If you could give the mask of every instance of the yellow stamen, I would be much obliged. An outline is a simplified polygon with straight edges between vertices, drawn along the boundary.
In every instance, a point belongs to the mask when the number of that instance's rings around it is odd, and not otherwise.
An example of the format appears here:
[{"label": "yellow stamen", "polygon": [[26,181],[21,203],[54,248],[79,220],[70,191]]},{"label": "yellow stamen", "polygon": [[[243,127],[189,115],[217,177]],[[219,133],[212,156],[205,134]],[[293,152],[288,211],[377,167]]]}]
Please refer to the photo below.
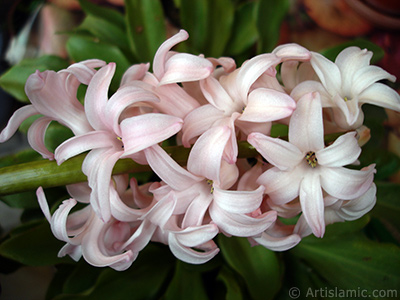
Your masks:
[{"label": "yellow stamen", "polygon": [[207,184],[211,186],[210,194],[211,193],[212,195],[214,191],[213,182],[212,180],[207,180]]},{"label": "yellow stamen", "polygon": [[309,151],[306,155],[305,157],[307,162],[311,167],[311,168],[315,168],[317,166],[317,162],[318,162],[317,158],[315,154],[315,152],[311,151]]}]

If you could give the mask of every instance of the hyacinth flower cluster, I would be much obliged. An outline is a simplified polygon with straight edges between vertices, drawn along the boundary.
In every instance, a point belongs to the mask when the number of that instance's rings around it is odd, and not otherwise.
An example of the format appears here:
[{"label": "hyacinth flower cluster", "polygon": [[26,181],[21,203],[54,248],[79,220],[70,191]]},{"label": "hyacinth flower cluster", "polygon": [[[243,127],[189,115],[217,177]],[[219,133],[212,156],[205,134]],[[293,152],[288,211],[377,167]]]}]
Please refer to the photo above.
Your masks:
[{"label": "hyacinth flower cluster", "polygon": [[[71,198],[66,200],[51,214],[43,189],[37,188],[38,201],[55,237],[65,243],[58,256],[68,255],[77,261],[82,257],[91,265],[122,270],[128,269],[149,242],[165,243],[177,258],[190,264],[202,264],[212,259],[220,251],[213,238],[219,235],[246,237],[252,245],[261,245],[274,251],[284,251],[296,246],[304,236],[323,237],[327,224],[360,218],[372,209],[376,201],[375,165],[359,166],[358,158],[368,130],[363,125],[362,104],[367,103],[400,111],[400,96],[380,80],[395,81],[395,77],[378,67],[370,65],[371,52],[353,46],[343,50],[333,62],[296,44],[280,45],[272,51],[250,59],[238,67],[233,59],[227,57],[213,58],[171,51],[173,47],[188,38],[188,34],[183,29],[160,46],[151,65],[147,63],[134,65],[126,71],[116,92],[109,96],[109,87],[117,65],[94,59],[75,63],[62,71],[37,71],[28,78],[25,89],[31,104],[18,109],[0,135],[0,142],[8,141],[24,120],[33,115],[42,115],[29,127],[28,140],[32,148],[44,157],[60,164],[81,153],[87,153],[82,165],[82,171],[87,177],[87,181],[66,186]],[[122,157],[150,167],[160,180],[139,185],[134,176],[112,174],[113,167]],[[53,120],[72,130],[74,136],[60,144],[53,153],[46,148],[44,138],[48,126]],[[161,146],[167,140],[190,150],[186,164],[179,164]],[[247,143],[258,154],[251,159],[239,158],[239,143]],[[271,129],[276,123],[288,127],[288,136],[271,137]],[[87,86],[83,104],[76,97],[80,85]],[[284,219],[298,217],[296,224],[288,225]],[[326,139],[333,132],[336,139]]]}]

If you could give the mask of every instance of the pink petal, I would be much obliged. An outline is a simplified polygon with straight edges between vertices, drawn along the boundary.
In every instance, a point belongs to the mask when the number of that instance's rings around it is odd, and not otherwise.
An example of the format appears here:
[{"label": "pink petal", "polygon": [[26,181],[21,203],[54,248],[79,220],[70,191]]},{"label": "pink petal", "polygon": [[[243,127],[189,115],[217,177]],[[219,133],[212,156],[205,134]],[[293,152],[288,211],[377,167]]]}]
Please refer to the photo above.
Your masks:
[{"label": "pink petal", "polygon": [[155,145],[144,150],[148,163],[154,172],[167,184],[174,190],[181,190],[186,189],[192,186],[196,183],[202,180],[202,178],[194,175],[189,172],[183,168],[177,163],[158,145]]},{"label": "pink petal", "polygon": [[376,186],[373,182],[370,189],[366,193],[359,197],[355,199],[351,200],[342,206],[340,210],[336,211],[338,215],[345,220],[349,220],[350,221],[358,219],[367,213],[373,208],[376,203]]},{"label": "pink petal", "polygon": [[77,200],[78,202],[83,203],[89,203],[91,190],[86,181],[82,183],[79,183],[67,185],[66,188],[69,194],[73,198]]},{"label": "pink petal", "polygon": [[118,136],[122,135],[119,124],[120,120],[121,113],[131,105],[140,102],[156,102],[160,101],[154,93],[145,90],[136,86],[130,85],[121,88],[109,99],[104,110],[104,112],[110,122],[105,125],[109,125],[109,130],[113,130]]},{"label": "pink petal", "polygon": [[103,242],[105,231],[105,224],[101,220],[97,218],[93,218],[90,230],[85,235],[82,241],[82,253],[86,261],[92,265],[98,267],[102,267],[109,266],[119,271],[125,270],[130,267],[133,261],[136,257],[132,251],[128,251],[120,254],[114,255],[110,255],[106,254],[104,248]]},{"label": "pink petal", "polygon": [[153,64],[153,71],[155,75],[159,80],[164,76],[165,70],[165,63],[170,50],[172,48],[177,44],[188,39],[189,35],[185,30],[180,30],[179,32],[164,42],[158,49],[154,57]]},{"label": "pink petal", "polygon": [[108,119],[104,112],[108,99],[108,89],[115,71],[116,66],[115,63],[109,63],[108,65],[100,69],[93,77],[87,89],[85,97],[85,103],[84,105],[87,119],[94,129],[98,130],[105,130],[109,127],[103,122]]},{"label": "pink petal", "polygon": [[280,45],[274,49],[272,53],[273,53],[277,56],[283,61],[292,60],[307,61],[311,59],[311,53],[305,48],[297,44],[293,43],[288,43],[290,44],[286,44]]},{"label": "pink petal", "polygon": [[188,227],[178,231],[170,231],[175,234],[177,241],[184,246],[189,247],[195,247],[203,244],[211,240],[218,234],[219,230],[217,224],[207,224],[202,226],[194,227]]},{"label": "pink petal", "polygon": [[36,190],[36,194],[38,201],[39,205],[44,215],[49,223],[51,223],[51,216],[48,204],[42,187],[40,187]]},{"label": "pink petal", "polygon": [[192,139],[200,135],[210,128],[214,122],[224,117],[223,112],[217,109],[210,104],[206,104],[197,108],[191,112],[185,117],[183,126],[182,131],[183,131],[182,142],[185,147],[189,147]]},{"label": "pink petal", "polygon": [[214,190],[213,194],[214,196],[214,200],[217,204],[221,208],[230,213],[240,213],[244,214],[253,212],[260,207],[263,197],[264,187],[260,186],[255,190],[251,191],[241,191],[223,190],[214,185]]},{"label": "pink petal", "polygon": [[51,227],[53,235],[58,239],[63,241],[68,242],[70,241],[69,234],[70,234],[67,230],[67,219],[69,214],[71,210],[76,204],[77,203],[75,199],[67,199],[69,200],[64,200],[57,210],[54,213],[51,220]]},{"label": "pink petal", "polygon": [[331,195],[339,199],[346,200],[353,199],[359,197],[367,191],[370,187],[373,181],[374,174],[376,171],[373,164],[367,168],[359,171],[355,170],[347,169],[342,167],[334,168],[325,168],[321,166],[323,169],[321,173],[321,185],[326,192]]},{"label": "pink petal", "polygon": [[300,236],[296,234],[292,234],[287,236],[281,237],[275,237],[271,235],[266,232],[263,232],[260,237],[253,237],[254,240],[259,244],[270,250],[275,251],[285,251],[290,249],[297,245],[301,240]]},{"label": "pink petal", "polygon": [[164,85],[173,83],[177,83],[189,81],[195,81],[200,80],[206,78],[211,74],[213,70],[213,66],[211,62],[206,59],[202,57],[190,54],[184,53],[179,53],[174,55],[167,60],[165,64],[165,72],[160,80],[160,85]]},{"label": "pink petal", "polygon": [[316,237],[322,237],[325,231],[324,210],[324,204],[322,191],[321,187],[319,174],[316,172],[310,172],[304,178],[300,186],[300,191],[299,196],[303,214],[307,223],[308,223]]},{"label": "pink petal", "polygon": [[169,115],[154,113],[150,113],[148,114],[140,115],[124,119],[120,124],[122,136],[122,140],[124,144],[124,157],[140,151],[165,140],[177,133],[181,129],[183,121],[179,118]]},{"label": "pink petal", "polygon": [[237,75],[236,80],[238,87],[238,92],[240,96],[240,99],[246,99],[250,88],[257,79],[265,72],[270,68],[276,65],[280,62],[280,58],[273,54],[266,53],[268,54],[262,54],[255,57],[244,63],[241,67]]},{"label": "pink petal", "polygon": [[276,167],[270,169],[265,172],[258,178],[257,183],[265,187],[265,193],[268,194],[272,201],[276,204],[284,204],[289,202],[296,198],[299,195],[300,183],[304,175],[304,169],[299,167],[287,172],[281,171]]},{"label": "pink petal", "polygon": [[203,252],[197,251],[183,245],[178,241],[175,234],[168,234],[168,244],[171,251],[178,259],[187,263],[194,264],[201,264],[205,263],[210,260],[218,254],[219,250],[217,246],[213,247],[213,248]]},{"label": "pink petal", "polygon": [[362,68],[358,68],[356,72],[353,75],[351,89],[351,95],[357,95],[363,92],[367,88],[377,82],[385,79],[394,82],[396,81],[396,77],[390,74],[381,68],[377,66],[367,66]]},{"label": "pink petal", "polygon": [[45,134],[48,127],[52,120],[49,118],[45,117],[41,117],[33,122],[28,131],[28,136],[27,134],[28,141],[31,147],[37,152],[41,154],[43,158],[51,160],[53,160],[55,155],[46,148],[44,138],[45,140]]},{"label": "pink petal", "polygon": [[255,122],[268,122],[278,120],[290,116],[295,109],[296,105],[295,101],[288,95],[271,89],[263,88],[258,88],[250,93],[248,99],[248,103],[243,112],[239,120]]},{"label": "pink petal", "polygon": [[337,138],[333,144],[317,152],[316,156],[318,160],[318,164],[329,167],[339,167],[351,164],[355,162],[361,153],[361,149],[356,138],[356,132],[349,132]]},{"label": "pink petal", "polygon": [[287,170],[293,168],[299,164],[304,158],[304,153],[299,150],[296,146],[290,143],[278,138],[272,138],[268,136],[255,132],[248,135],[248,142],[269,162],[281,170]]},{"label": "pink petal", "polygon": [[121,87],[128,84],[132,83],[134,81],[138,80],[142,80],[146,73],[149,69],[150,65],[150,63],[143,63],[141,64],[137,64],[133,65],[126,70],[123,75],[121,81]]},{"label": "pink petal", "polygon": [[241,237],[249,237],[257,235],[266,230],[276,219],[277,215],[275,211],[270,211],[261,215],[256,218],[243,214],[230,213],[226,211],[220,207],[215,203],[213,203],[210,208],[209,212],[212,219],[218,226],[222,231],[228,234]]},{"label": "pink petal", "polygon": [[380,83],[375,83],[363,91],[359,96],[359,102],[364,103],[368,103],[379,106],[397,111],[400,111],[400,97],[398,93],[394,90],[388,86]]},{"label": "pink petal", "polygon": [[1,131],[0,136],[0,143],[2,143],[6,141],[11,138],[18,129],[22,122],[29,117],[40,113],[35,109],[36,108],[32,105],[25,105],[14,112],[12,116],[10,118],[6,127]]},{"label": "pink petal", "polygon": [[321,101],[318,93],[310,93],[305,95],[298,101],[296,110],[292,114],[289,125],[289,142],[298,147],[303,152],[313,151],[315,152],[324,148],[324,138],[323,125]]},{"label": "pink petal", "polygon": [[141,219],[145,219],[150,221],[161,228],[165,227],[164,226],[172,215],[173,212],[177,201],[175,194],[171,192],[172,193],[169,193],[155,204],[154,206],[150,208],[148,212],[141,217]]},{"label": "pink petal", "polygon": [[103,131],[92,131],[88,133],[83,135],[73,137],[67,140],[57,147],[55,151],[55,159],[59,165],[68,159],[79,154],[89,150],[100,148],[109,148],[113,147],[118,140],[107,132]]},{"label": "pink petal", "polygon": [[230,139],[231,135],[231,130],[226,126],[219,126],[211,128],[201,135],[194,145],[190,152],[187,165],[189,171],[194,174],[205,177],[208,179],[218,182],[220,179],[220,170],[223,153],[226,145]]},{"label": "pink petal", "polygon": [[341,76],[341,73],[337,65],[326,58],[320,54],[312,51],[311,63],[320,80],[331,96],[335,95],[339,91],[340,91],[342,86],[343,80]]},{"label": "pink petal", "polygon": [[89,59],[91,60],[87,60],[72,64],[67,69],[59,71],[59,73],[69,73],[76,77],[79,82],[87,85],[91,82],[90,81],[96,72],[97,71],[93,68],[98,68],[102,67],[106,64],[104,61],[96,59]]},{"label": "pink petal", "polygon": [[[184,228],[188,227],[199,226],[203,223],[204,217],[213,199],[211,192],[211,186],[208,192],[204,192],[200,190],[197,191],[198,195],[192,200],[185,213],[182,223],[182,227]],[[192,188],[195,189],[200,187],[198,186]]]},{"label": "pink petal", "polygon": [[211,76],[204,80],[200,81],[200,87],[203,94],[209,103],[213,105],[216,108],[223,112],[227,110],[230,111],[232,106],[234,105],[233,101],[230,96],[221,85],[217,79]]}]

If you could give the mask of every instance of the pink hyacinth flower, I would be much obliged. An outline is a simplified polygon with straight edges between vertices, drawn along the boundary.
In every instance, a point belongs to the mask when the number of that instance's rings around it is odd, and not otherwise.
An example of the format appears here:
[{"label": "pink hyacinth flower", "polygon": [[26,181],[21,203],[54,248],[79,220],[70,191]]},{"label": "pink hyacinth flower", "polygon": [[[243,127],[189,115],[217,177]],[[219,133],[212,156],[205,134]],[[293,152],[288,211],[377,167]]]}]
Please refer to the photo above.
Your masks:
[{"label": "pink hyacinth flower", "polygon": [[357,198],[366,192],[371,186],[375,172],[374,165],[360,171],[348,169],[343,167],[356,161],[361,151],[354,132],[350,132],[341,136],[331,145],[325,147],[323,127],[321,101],[318,93],[305,94],[298,102],[296,110],[291,117],[289,125],[289,142],[276,138],[272,138],[259,133],[253,133],[249,135],[248,140],[266,160],[274,166],[259,177],[258,183],[263,185],[272,202],[278,205],[286,204],[299,196],[302,210],[305,219],[311,228],[315,236],[322,237],[325,229],[323,191],[334,197],[345,200]]},{"label": "pink hyacinth flower", "polygon": [[91,203],[96,213],[105,221],[109,220],[111,216],[109,197],[109,184],[112,170],[117,160],[125,157],[129,157],[148,147],[163,141],[175,134],[181,129],[182,120],[176,117],[157,113],[138,114],[121,119],[122,113],[131,106],[137,103],[146,103],[159,101],[157,97],[152,93],[134,85],[124,85],[108,100],[108,89],[115,70],[115,64],[111,63],[99,70],[91,80],[86,93],[84,106],[86,118],[94,130],[71,138],[61,144],[55,151],[55,158],[59,164],[76,155],[90,150],[83,163],[82,168],[83,173],[88,177],[89,186],[92,188]]}]

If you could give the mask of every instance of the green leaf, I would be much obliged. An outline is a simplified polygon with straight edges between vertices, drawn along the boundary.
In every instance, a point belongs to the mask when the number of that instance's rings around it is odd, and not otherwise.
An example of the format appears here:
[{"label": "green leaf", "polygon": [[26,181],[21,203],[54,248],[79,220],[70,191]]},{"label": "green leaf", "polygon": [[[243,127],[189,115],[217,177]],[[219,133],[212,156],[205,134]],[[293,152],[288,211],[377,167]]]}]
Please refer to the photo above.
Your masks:
[{"label": "green leaf", "polygon": [[382,182],[376,181],[377,191],[377,203],[372,211],[372,215],[381,219],[395,227],[400,232],[400,218],[399,220],[400,212],[400,204],[399,200],[400,190],[400,184],[386,182]]},{"label": "green leaf", "polygon": [[12,232],[10,238],[6,239],[0,246],[0,255],[17,261],[26,265],[35,266],[51,265],[63,262],[73,262],[69,257],[59,258],[58,259],[57,254],[64,245],[65,243],[56,239],[53,235],[50,229],[50,225],[45,220],[44,222],[36,223],[31,226],[24,225],[23,229],[18,228]]},{"label": "green leaf", "polygon": [[231,0],[218,0],[220,1],[206,0],[195,1],[189,0],[182,0],[181,3],[180,11],[182,27],[189,32],[190,37],[187,43],[190,44],[189,51],[195,53],[201,53],[207,56],[218,57],[223,55],[226,46],[230,37],[234,19],[234,6]]},{"label": "green leaf", "polygon": [[371,64],[374,64],[381,60],[385,54],[383,49],[369,40],[362,39],[360,38],[361,39],[356,39],[339,45],[331,48],[320,51],[321,54],[332,61],[334,61],[338,54],[344,49],[351,46],[355,46],[360,48],[363,49],[365,48],[373,52],[373,56],[371,60]]},{"label": "green leaf", "polygon": [[398,271],[400,264],[400,248],[394,245],[379,243],[369,240],[361,234],[357,235],[344,235],[336,239],[323,239],[316,243],[311,243],[304,240],[289,252],[302,259],[332,286],[347,290],[354,289],[364,289],[371,293],[374,290],[383,290],[396,289],[400,284],[400,275]]},{"label": "green leaf", "polygon": [[256,11],[256,25],[258,30],[259,36],[258,53],[271,52],[277,44],[279,37],[281,24],[285,16],[287,15],[289,7],[289,0],[260,0],[257,4]]},{"label": "green leaf", "polygon": [[163,43],[166,38],[166,31],[163,11],[161,1],[157,0],[125,0],[125,9],[126,15],[125,15],[128,32],[128,40],[132,51],[140,62],[151,62],[159,46]]},{"label": "green leaf", "polygon": [[99,277],[100,273],[106,269],[97,268],[90,265],[84,260],[80,260],[75,266],[75,267],[66,278],[64,278],[63,286],[62,291],[67,294],[73,294],[82,293],[90,290],[96,283]]},{"label": "green leaf", "polygon": [[111,90],[115,92],[118,88],[123,74],[131,64],[121,50],[117,46],[110,44],[98,41],[94,38],[78,36],[73,36],[68,39],[66,46],[67,50],[71,58],[75,61],[82,61],[87,59],[91,59],[95,58],[103,60],[107,62],[116,62],[116,71],[113,79],[111,85]]},{"label": "green leaf", "polygon": [[242,300],[243,298],[241,287],[234,273],[228,268],[224,266],[221,269],[217,276],[216,280],[219,280],[223,282],[226,288],[226,294],[225,299],[228,300]]},{"label": "green leaf", "polygon": [[276,254],[272,251],[267,249],[260,245],[252,247],[246,238],[231,237],[229,238],[221,234],[218,237],[219,245],[222,255],[230,267],[242,276],[246,284],[248,291],[254,300],[258,299],[262,300],[273,299],[281,287],[281,273],[282,271]]},{"label": "green leaf", "polygon": [[91,289],[79,294],[74,294],[70,293],[57,296],[52,300],[73,300],[77,299],[94,300],[107,300],[111,299],[115,300],[138,299],[159,299],[163,287],[168,278],[168,274],[170,273],[174,260],[167,247],[159,247],[152,245],[148,245],[139,255],[137,259],[130,268],[122,272],[113,270],[109,268],[102,270],[95,284]]},{"label": "green leaf", "polygon": [[95,4],[87,0],[79,0],[80,4],[81,7],[86,14],[106,21],[110,24],[113,24],[113,26],[117,26],[120,30],[124,31],[126,26],[125,27],[125,22],[124,17],[121,13],[113,9]]},{"label": "green leaf", "polygon": [[129,49],[129,44],[128,44],[126,32],[117,26],[113,23],[106,19],[98,18],[92,15],[88,15],[80,25],[78,28],[79,31],[81,29],[86,30],[99,39],[99,41],[114,45],[122,49],[127,50]]},{"label": "green leaf", "polygon": [[58,71],[58,70],[66,68],[68,65],[67,61],[57,56],[50,55],[46,55],[41,57],[33,59],[24,59],[18,64],[12,67],[7,71],[0,77],[0,87],[13,96],[18,100],[24,102],[29,103],[29,100],[25,93],[24,89],[27,78],[37,70],[41,72],[48,70],[53,70]]},{"label": "green leaf", "polygon": [[238,55],[242,53],[253,45],[254,45],[257,40],[258,36],[257,28],[253,18],[255,11],[255,2],[246,2],[237,9],[235,15],[234,22],[231,35],[226,49],[227,54],[233,56]]},{"label": "green leaf", "polygon": [[183,300],[188,299],[199,300],[203,299],[205,300],[209,299],[206,292],[202,278],[202,272],[196,272],[195,270],[185,263],[180,261],[177,261],[174,275],[172,279],[164,296],[166,300],[177,300],[181,299]]}]

